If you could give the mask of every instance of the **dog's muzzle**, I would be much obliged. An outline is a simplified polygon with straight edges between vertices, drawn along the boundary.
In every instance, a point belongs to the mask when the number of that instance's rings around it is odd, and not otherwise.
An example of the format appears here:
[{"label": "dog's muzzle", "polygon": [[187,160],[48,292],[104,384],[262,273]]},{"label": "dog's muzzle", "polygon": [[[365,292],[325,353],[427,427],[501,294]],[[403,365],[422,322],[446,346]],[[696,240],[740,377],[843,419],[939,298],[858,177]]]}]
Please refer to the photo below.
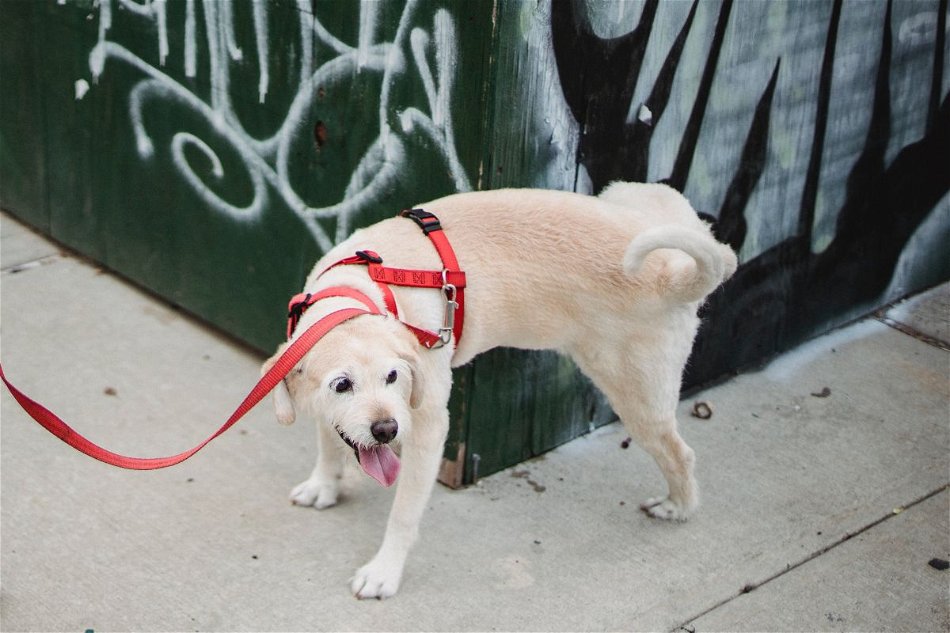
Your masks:
[{"label": "dog's muzzle", "polygon": [[400,461],[388,444],[395,438],[398,431],[398,424],[392,418],[375,422],[371,426],[371,431],[378,443],[374,446],[367,447],[356,444],[341,429],[336,429],[339,435],[348,446],[353,449],[358,463],[364,472],[386,487],[394,483],[400,470]]}]

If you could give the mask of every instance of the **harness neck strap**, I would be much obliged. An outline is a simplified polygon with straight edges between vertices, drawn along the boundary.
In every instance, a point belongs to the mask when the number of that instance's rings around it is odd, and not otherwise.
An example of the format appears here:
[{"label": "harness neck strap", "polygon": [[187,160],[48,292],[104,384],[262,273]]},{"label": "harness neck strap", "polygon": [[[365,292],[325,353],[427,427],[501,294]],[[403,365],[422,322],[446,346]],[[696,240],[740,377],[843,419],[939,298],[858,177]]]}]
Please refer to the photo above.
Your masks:
[{"label": "harness neck strap", "polygon": [[334,286],[315,293],[301,293],[294,296],[290,301],[288,308],[287,338],[290,339],[305,311],[319,300],[332,297],[343,297],[357,300],[367,307],[370,313],[379,315],[383,312],[367,295],[352,288],[341,286]]},{"label": "harness neck strap", "polygon": [[[353,288],[344,286],[335,286],[327,288],[316,293],[301,293],[291,298],[288,308],[287,338],[290,340],[300,321],[304,312],[311,306],[322,299],[333,297],[341,297],[354,299],[359,301],[369,309],[362,312],[377,315],[384,315],[383,311],[365,294]],[[400,320],[403,325],[407,327],[424,347],[429,348],[436,346],[440,339],[438,334],[419,328]],[[386,287],[386,300],[387,308],[398,320],[398,314],[391,291]]]}]

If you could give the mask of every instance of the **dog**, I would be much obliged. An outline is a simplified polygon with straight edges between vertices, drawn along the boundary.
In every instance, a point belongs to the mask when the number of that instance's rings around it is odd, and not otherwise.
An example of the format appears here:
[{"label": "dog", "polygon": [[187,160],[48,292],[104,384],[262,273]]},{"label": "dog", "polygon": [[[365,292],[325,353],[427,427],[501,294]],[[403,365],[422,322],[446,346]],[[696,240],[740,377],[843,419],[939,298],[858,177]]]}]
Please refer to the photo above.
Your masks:
[{"label": "dog", "polygon": [[[451,195],[419,206],[438,217],[467,277],[464,329],[459,339],[436,349],[423,349],[409,329],[391,315],[360,315],[334,328],[312,348],[273,392],[278,421],[292,424],[298,410],[317,420],[318,454],[311,476],[290,492],[293,504],[321,509],[336,505],[348,447],[356,453],[363,471],[385,484],[399,479],[383,542],[375,556],[355,573],[350,587],[356,598],[386,598],[398,592],[405,562],[436,479],[449,426],[448,404],[453,367],[462,366],[484,351],[501,346],[533,350],[552,349],[569,356],[606,396],[633,439],[654,458],[668,484],[667,495],[646,500],[641,507],[654,518],[682,521],[698,506],[694,451],[678,435],[676,413],[682,375],[699,323],[698,304],[736,270],[737,257],[729,247],[718,242],[684,197],[666,185],[616,182],[597,196],[534,189],[509,189]],[[384,295],[363,266],[333,266],[356,251],[376,251],[390,267],[443,270],[436,249],[413,222],[397,216],[357,231],[322,257],[305,282],[306,293],[340,285],[360,290],[382,308]],[[413,325],[438,329],[443,323],[446,299],[434,288],[393,287],[400,318]],[[310,325],[333,311],[355,305],[349,297],[329,297],[314,304],[301,318],[300,326]],[[264,372],[275,363],[288,342],[264,366]]]}]

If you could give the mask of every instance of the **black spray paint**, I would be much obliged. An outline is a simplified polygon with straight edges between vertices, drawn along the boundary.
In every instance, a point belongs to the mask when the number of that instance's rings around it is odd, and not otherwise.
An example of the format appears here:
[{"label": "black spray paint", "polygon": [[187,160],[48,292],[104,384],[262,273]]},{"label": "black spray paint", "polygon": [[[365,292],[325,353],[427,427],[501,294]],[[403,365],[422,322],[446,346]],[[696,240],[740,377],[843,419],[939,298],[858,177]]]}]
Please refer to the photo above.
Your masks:
[{"label": "black spray paint", "polygon": [[[697,340],[685,383],[695,385],[783,350],[829,327],[857,309],[873,309],[882,301],[900,256],[909,239],[950,188],[950,95],[940,96],[948,0],[940,0],[926,130],[922,138],[903,147],[888,166],[884,160],[891,134],[890,70],[892,61],[891,3],[880,30],[881,46],[868,130],[863,147],[847,178],[845,200],[838,212],[834,239],[820,254],[812,251],[812,239],[843,0],[835,0],[832,6],[820,72],[812,142],[795,233],[742,265],[734,276],[703,307],[704,324]],[[551,24],[552,40],[565,101],[582,129],[577,160],[586,169],[596,194],[613,180],[646,181],[651,134],[666,109],[686,38],[694,24],[698,0],[693,4],[644,103],[652,115],[652,121],[627,120],[659,2],[646,0],[636,29],[618,38],[606,39],[596,36],[583,16],[583,4],[572,0],[553,0]],[[766,166],[772,101],[782,64],[776,59],[771,77],[761,91],[735,173],[714,219],[717,237],[739,251],[747,238],[747,214],[770,212],[748,204]],[[683,191],[687,182],[708,103],[733,6],[732,0],[723,0],[703,71],[670,175],[662,180]]]}]

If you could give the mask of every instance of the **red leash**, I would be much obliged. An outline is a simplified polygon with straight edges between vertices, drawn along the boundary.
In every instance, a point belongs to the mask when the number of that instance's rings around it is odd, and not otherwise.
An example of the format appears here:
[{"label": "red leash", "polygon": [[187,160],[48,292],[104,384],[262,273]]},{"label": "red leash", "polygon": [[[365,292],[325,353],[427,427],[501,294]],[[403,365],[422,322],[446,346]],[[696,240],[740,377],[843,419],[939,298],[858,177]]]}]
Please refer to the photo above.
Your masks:
[{"label": "red leash", "polygon": [[[127,469],[146,470],[166,468],[185,461],[235,424],[270,392],[320,339],[336,326],[352,318],[365,314],[383,315],[383,311],[361,292],[348,287],[331,287],[311,295],[298,295],[291,299],[288,324],[288,338],[290,338],[304,311],[320,299],[345,296],[363,303],[367,307],[341,309],[322,318],[312,325],[288,347],[274,365],[267,371],[225,423],[212,435],[192,449],[176,455],[157,458],[135,458],[114,453],[92,442],[77,432],[52,412],[20,391],[6,377],[0,364],[0,378],[20,405],[35,421],[68,445],[87,455],[105,463]],[[427,349],[447,344],[453,334],[457,343],[461,336],[464,311],[463,294],[466,282],[450,244],[442,231],[438,217],[419,209],[411,209],[400,214],[416,222],[433,243],[443,262],[443,271],[420,271],[383,267],[381,258],[374,253],[361,252],[336,264],[364,264],[369,266],[369,273],[383,292],[387,309],[398,319],[395,302],[388,284],[420,287],[439,288],[444,294],[446,308],[443,325],[437,334],[402,322]]]},{"label": "red leash", "polygon": [[212,435],[194,448],[174,456],[155,458],[138,458],[121,455],[110,451],[92,442],[77,432],[48,409],[30,398],[9,382],[0,365],[0,377],[16,400],[33,419],[64,442],[79,451],[102,462],[123,468],[137,470],[148,470],[164,468],[175,465],[191,457],[214,439],[230,428],[267,395],[302,358],[312,346],[334,327],[357,316],[375,313],[363,308],[349,308],[334,312],[315,323],[290,345],[270,370],[259,381],[244,400],[223,425]]}]

